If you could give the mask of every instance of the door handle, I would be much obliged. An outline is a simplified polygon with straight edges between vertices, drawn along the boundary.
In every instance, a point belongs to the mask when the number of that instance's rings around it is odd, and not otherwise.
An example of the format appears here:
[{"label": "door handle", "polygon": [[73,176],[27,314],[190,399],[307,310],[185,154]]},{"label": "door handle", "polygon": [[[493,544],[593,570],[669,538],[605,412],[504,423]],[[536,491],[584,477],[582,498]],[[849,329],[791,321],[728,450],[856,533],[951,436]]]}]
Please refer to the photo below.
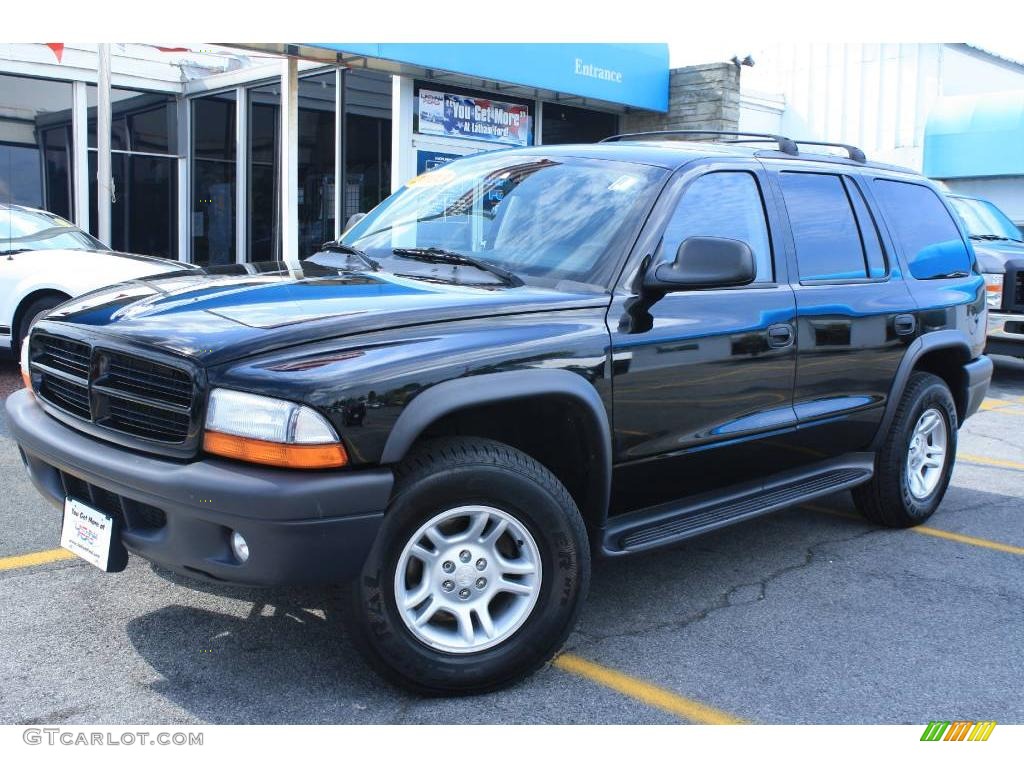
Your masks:
[{"label": "door handle", "polygon": [[788,324],[776,324],[768,327],[767,332],[769,346],[777,348],[782,348],[790,346],[793,342],[793,328]]},{"label": "door handle", "polygon": [[909,314],[901,314],[894,317],[894,329],[897,335],[904,336],[913,334],[916,328],[916,321],[914,316]]}]

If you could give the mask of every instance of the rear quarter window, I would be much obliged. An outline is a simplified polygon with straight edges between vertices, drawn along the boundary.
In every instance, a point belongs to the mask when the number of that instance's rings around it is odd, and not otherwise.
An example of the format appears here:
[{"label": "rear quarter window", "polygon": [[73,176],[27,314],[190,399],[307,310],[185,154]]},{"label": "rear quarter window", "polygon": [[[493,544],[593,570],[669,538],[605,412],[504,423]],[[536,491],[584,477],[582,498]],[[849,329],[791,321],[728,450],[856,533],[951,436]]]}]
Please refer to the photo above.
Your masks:
[{"label": "rear quarter window", "polygon": [[911,275],[917,279],[933,279],[971,273],[972,260],[958,228],[948,210],[933,189],[923,185],[885,179],[874,179],[875,190],[883,211],[894,237],[907,259]]}]

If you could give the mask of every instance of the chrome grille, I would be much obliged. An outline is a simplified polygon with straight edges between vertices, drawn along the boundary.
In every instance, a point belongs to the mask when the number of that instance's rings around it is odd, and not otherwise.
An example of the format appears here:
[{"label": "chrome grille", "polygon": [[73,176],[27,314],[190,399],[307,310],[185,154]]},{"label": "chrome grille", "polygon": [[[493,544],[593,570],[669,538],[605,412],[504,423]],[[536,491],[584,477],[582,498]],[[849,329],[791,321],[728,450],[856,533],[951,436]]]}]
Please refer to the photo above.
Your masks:
[{"label": "chrome grille", "polygon": [[198,431],[194,426],[195,386],[191,370],[124,351],[93,347],[83,342],[45,332],[35,332],[30,339],[30,368],[33,375],[33,385],[40,398],[63,412],[102,428],[150,442],[183,447]]},{"label": "chrome grille", "polygon": [[86,344],[67,339],[41,334],[33,342],[39,354],[32,361],[39,366],[44,366],[83,379],[88,378],[90,363],[90,347]]}]

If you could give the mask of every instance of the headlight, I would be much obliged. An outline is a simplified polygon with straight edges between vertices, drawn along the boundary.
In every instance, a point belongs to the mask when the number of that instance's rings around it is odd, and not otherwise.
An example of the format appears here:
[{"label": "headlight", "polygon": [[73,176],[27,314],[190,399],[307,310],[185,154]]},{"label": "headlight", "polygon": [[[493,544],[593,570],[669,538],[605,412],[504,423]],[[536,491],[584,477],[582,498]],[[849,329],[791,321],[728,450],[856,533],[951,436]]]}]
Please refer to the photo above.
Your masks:
[{"label": "headlight", "polygon": [[998,309],[1002,307],[1003,284],[1004,274],[985,273],[984,276],[987,305],[989,309]]},{"label": "headlight", "polygon": [[214,389],[209,396],[203,446],[207,452],[245,461],[292,468],[319,468],[344,466],[347,462],[347,453],[329,422],[314,409],[293,402],[225,389]]}]

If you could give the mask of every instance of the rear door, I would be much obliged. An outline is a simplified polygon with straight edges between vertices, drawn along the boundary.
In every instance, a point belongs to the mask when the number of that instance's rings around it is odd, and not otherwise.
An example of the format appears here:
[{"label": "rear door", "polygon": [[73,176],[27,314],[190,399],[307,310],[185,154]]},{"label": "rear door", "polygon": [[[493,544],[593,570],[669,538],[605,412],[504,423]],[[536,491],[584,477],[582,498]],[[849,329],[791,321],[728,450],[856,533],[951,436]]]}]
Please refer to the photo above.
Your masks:
[{"label": "rear door", "polygon": [[[773,453],[765,444],[779,431],[793,428],[796,418],[791,404],[795,357],[792,335],[795,307],[784,255],[777,238],[776,212],[772,210],[763,167],[756,161],[710,162],[677,175],[656,207],[613,299],[608,318],[612,344],[615,443],[617,464],[613,512],[635,509],[770,474],[776,467]],[[754,284],[744,287],[679,291],[649,303],[637,286],[645,264],[672,261],[681,241],[697,235],[738,239],[750,245],[758,267]]]},{"label": "rear door", "polygon": [[772,170],[773,183],[789,216],[788,242],[797,318],[797,362],[793,404],[801,430],[793,448],[803,451],[809,459],[824,459],[865,448],[875,434],[898,365],[908,344],[916,334],[916,306],[896,262],[884,245],[877,217],[855,171],[836,164],[802,163],[800,167],[784,167]]}]

